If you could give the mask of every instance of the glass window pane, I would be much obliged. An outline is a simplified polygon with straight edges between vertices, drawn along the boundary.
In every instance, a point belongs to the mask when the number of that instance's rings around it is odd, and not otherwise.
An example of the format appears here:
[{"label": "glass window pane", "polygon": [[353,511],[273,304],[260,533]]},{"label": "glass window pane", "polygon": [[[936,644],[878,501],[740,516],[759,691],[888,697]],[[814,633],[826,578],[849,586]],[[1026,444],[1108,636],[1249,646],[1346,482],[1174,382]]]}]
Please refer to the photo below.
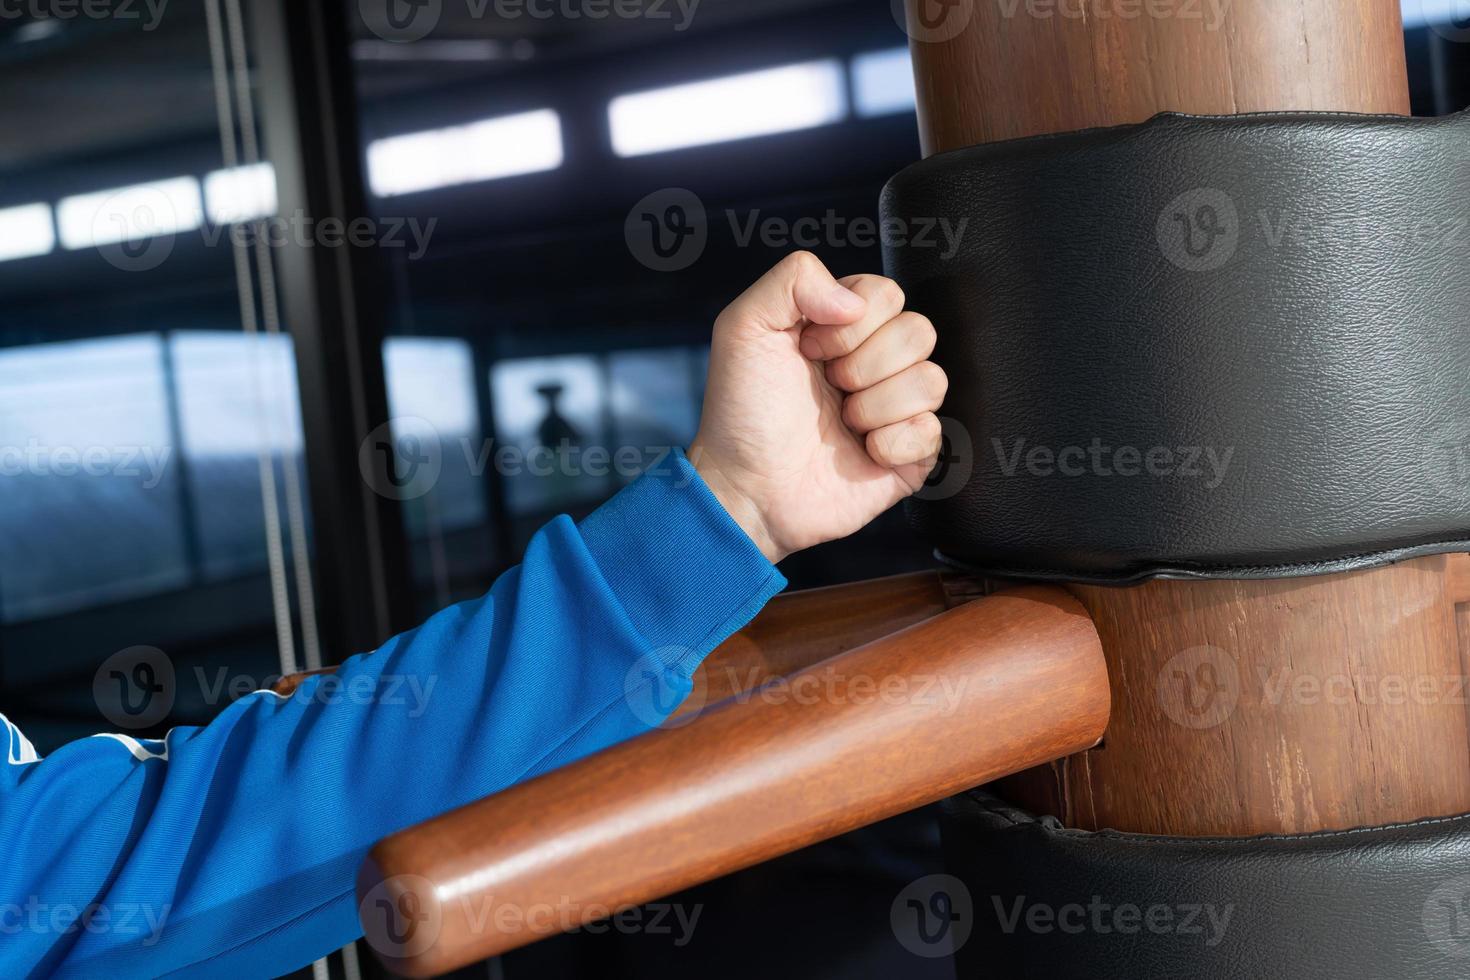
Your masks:
[{"label": "glass window pane", "polygon": [[440,531],[475,526],[486,521],[485,497],[481,482],[486,466],[481,437],[471,349],[466,341],[449,338],[389,338],[384,347],[390,413],[395,420],[413,420],[411,427],[395,422],[395,440],[403,431],[437,435],[441,459],[441,472],[429,493],[404,501],[406,523],[411,536],[429,534],[436,523]]},{"label": "glass window pane", "polygon": [[501,474],[509,508],[515,514],[549,513],[580,503],[596,502],[606,496],[613,483],[611,462],[607,458],[607,393],[600,359],[586,355],[501,361],[492,370],[493,405],[499,439],[491,463]]},{"label": "glass window pane", "polygon": [[278,457],[287,452],[300,459],[302,436],[293,350],[289,337],[222,332],[191,331],[175,333],[170,339],[179,403],[183,449],[187,461],[188,485],[196,501],[202,502],[194,514],[204,577],[221,578],[265,568],[267,534],[261,497],[259,453],[266,446],[277,468],[277,486],[281,485]]},{"label": "glass window pane", "polygon": [[189,579],[169,412],[161,336],[151,334],[4,349],[0,351],[0,469],[6,483],[5,506],[0,509],[0,606],[7,621],[49,615],[180,586]]},{"label": "glass window pane", "polygon": [[[618,352],[610,355],[611,401],[618,447],[636,451],[649,465],[670,448],[687,448],[697,429],[699,405],[695,388],[697,364],[692,351],[687,348],[662,349]],[[620,465],[618,475],[626,480],[631,475]]]}]

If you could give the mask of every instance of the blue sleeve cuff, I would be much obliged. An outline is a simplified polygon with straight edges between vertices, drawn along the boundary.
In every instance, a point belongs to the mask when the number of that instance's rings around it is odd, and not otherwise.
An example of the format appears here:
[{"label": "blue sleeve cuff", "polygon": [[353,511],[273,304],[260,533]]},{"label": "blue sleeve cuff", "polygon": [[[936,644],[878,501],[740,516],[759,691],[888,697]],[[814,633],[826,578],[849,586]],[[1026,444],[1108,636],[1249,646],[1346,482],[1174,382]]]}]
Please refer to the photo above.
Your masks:
[{"label": "blue sleeve cuff", "polygon": [[727,512],[681,451],[675,450],[587,518],[580,527],[584,541],[609,586],[652,651],[658,651],[667,666],[689,675],[712,649],[751,620],[769,600],[787,586],[786,580]]}]

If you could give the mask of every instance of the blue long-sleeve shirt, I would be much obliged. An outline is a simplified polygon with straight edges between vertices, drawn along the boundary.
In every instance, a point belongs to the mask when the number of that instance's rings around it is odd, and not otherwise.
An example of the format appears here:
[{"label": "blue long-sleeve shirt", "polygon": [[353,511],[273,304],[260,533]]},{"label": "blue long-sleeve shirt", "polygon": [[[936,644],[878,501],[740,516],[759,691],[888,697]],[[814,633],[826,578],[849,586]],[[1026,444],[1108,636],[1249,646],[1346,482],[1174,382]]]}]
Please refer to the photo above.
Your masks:
[{"label": "blue long-sleeve shirt", "polygon": [[275,976],[302,966],[361,935],[354,898],[354,874],[367,849],[384,836],[633,736],[656,724],[689,691],[691,674],[709,651],[750,619],[785,583],[680,456],[674,455],[577,525],[563,516],[539,531],[520,566],[504,574],[485,597],[443,610],[423,625],[343,664],[335,678],[311,678],[288,699],[262,692],[237,700],[207,727],[174,729],[161,741],[102,735],[74,742],[41,759],[15,726],[0,715],[0,750],[8,744],[8,763],[0,766],[0,976],[143,977]]}]

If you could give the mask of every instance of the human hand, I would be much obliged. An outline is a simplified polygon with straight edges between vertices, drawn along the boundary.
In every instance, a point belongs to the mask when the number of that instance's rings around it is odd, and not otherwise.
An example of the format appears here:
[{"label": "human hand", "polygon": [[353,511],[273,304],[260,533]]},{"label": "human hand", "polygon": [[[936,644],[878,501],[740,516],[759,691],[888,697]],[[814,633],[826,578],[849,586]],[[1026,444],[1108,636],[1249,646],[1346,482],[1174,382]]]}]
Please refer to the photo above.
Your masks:
[{"label": "human hand", "polygon": [[928,318],[903,310],[904,294],[892,280],[876,275],[856,275],[838,282],[814,255],[799,251],[789,255],[725,309],[714,326],[708,384],[700,430],[690,450],[689,459],[719,500],[772,563],[800,550],[853,533],[922,486],[937,461],[942,431],[936,414],[949,386],[943,370],[929,360],[937,336]]}]

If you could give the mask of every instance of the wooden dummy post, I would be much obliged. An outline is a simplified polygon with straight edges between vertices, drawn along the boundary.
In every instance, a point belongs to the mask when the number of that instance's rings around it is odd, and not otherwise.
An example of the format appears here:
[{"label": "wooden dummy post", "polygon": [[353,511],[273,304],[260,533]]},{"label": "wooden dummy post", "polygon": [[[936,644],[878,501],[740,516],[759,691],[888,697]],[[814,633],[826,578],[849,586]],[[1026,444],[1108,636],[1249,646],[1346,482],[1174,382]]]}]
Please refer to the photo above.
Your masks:
[{"label": "wooden dummy post", "polygon": [[[1071,587],[1100,630],[1112,685],[1113,715],[1104,745],[1005,781],[1000,788],[1013,801],[1079,827],[1189,836],[1308,832],[1470,812],[1470,728],[1454,602],[1467,596],[1463,556],[1439,556],[1362,572],[1270,581],[1156,581],[1128,588]],[[1408,114],[1408,97],[1399,0],[907,0],[923,151],[930,154],[984,142],[1143,121],[1161,110],[1220,115],[1280,109]],[[1470,619],[1461,619],[1461,632],[1470,640]]]},{"label": "wooden dummy post", "polygon": [[[711,659],[739,667],[732,689],[747,688],[750,671],[793,669],[787,689],[764,688],[747,699],[733,698],[642,736],[387,838],[373,848],[358,878],[359,911],[372,949],[398,974],[430,977],[868,824],[1096,743],[1108,721],[1108,685],[1097,633],[1077,600],[1056,588],[1032,586],[977,599],[884,636],[884,626],[956,600],[935,575],[851,585],[788,601],[781,613]],[[806,656],[831,654],[832,634],[844,648],[870,629],[880,638],[813,663],[797,664]],[[826,640],[812,614],[823,608],[847,618],[827,620]],[[875,608],[872,615],[849,604],[859,597]]]}]

